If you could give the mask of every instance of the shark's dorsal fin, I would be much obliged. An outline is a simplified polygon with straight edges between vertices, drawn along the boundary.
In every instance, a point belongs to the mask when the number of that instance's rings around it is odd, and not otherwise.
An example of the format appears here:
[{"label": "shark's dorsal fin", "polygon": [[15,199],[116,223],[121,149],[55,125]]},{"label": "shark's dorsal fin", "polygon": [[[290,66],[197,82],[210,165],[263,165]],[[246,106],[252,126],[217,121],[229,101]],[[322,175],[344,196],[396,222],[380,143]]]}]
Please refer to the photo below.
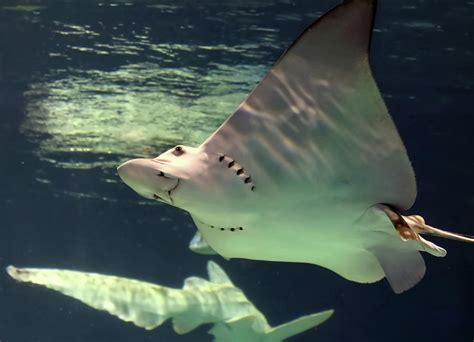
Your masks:
[{"label": "shark's dorsal fin", "polygon": [[175,317],[172,321],[173,328],[175,332],[181,335],[181,334],[185,334],[195,329],[200,325],[204,323],[203,322],[200,316],[196,314],[191,314],[187,313],[182,315]]},{"label": "shark's dorsal fin", "polygon": [[230,279],[227,274],[223,271],[223,269],[214,262],[213,261],[209,261],[207,266],[209,278],[210,281],[214,283],[228,284],[233,285],[232,281]]}]

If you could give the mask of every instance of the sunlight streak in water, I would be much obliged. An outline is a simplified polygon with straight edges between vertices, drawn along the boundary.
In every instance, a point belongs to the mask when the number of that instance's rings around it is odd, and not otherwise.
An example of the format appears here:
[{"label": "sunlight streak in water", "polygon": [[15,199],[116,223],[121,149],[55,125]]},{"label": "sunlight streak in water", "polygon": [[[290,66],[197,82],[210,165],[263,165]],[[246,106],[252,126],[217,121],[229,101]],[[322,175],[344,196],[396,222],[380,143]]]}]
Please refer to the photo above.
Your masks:
[{"label": "sunlight streak in water", "polygon": [[[141,157],[153,156],[169,146],[180,143],[198,146],[228,116],[245,97],[264,72],[265,68],[261,66],[239,66],[231,67],[220,65],[207,73],[195,68],[161,68],[156,63],[129,64],[115,71],[67,71],[51,76],[52,80],[33,83],[25,94],[27,101],[27,115],[21,130],[32,142],[37,144],[36,152],[41,159],[49,161],[60,167],[81,169],[115,166],[121,159],[132,156]],[[95,155],[107,155],[111,158],[90,158]]]}]

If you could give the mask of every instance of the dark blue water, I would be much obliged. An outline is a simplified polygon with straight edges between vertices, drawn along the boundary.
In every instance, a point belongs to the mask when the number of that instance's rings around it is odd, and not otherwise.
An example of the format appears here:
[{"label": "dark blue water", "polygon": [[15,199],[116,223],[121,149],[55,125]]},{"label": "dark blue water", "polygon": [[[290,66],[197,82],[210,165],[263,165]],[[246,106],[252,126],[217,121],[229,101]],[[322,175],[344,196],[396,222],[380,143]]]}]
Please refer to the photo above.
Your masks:
[{"label": "dark blue water", "polygon": [[[114,168],[121,162],[134,156],[152,156],[177,143],[198,144],[222,122],[290,42],[318,16],[338,1],[162,1],[72,2],[46,1],[32,3],[3,0],[0,6],[0,269],[8,265],[63,268],[132,277],[178,288],[189,275],[205,275],[206,257],[194,254],[186,248],[195,230],[189,216],[177,209],[143,200],[120,182]],[[473,159],[474,1],[387,1],[379,3],[371,56],[374,73],[411,158],[417,176],[419,196],[412,212],[424,215],[433,225],[474,235]],[[474,337],[474,247],[450,241],[436,241],[449,251],[444,260],[425,255],[427,273],[421,284],[401,295],[394,295],[385,281],[370,285],[355,284],[316,266],[214,258],[274,325],[313,312],[334,308],[337,314],[319,328],[296,337],[293,341],[472,341]],[[67,341],[211,341],[203,327],[187,335],[177,336],[168,323],[150,333],[48,290],[14,283],[5,272],[0,274],[0,342]]]}]

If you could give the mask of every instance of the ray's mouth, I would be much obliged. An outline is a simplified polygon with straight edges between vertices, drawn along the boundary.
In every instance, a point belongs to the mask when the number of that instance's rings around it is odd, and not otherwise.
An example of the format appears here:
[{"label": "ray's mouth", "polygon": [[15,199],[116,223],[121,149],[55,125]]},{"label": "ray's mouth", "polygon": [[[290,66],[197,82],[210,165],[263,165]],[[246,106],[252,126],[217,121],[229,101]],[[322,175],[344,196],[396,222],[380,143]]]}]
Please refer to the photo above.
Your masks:
[{"label": "ray's mouth", "polygon": [[[175,190],[176,190],[180,183],[180,179],[178,178],[173,178],[177,181],[173,188],[170,189],[166,191],[168,195],[168,199],[163,198],[163,197],[156,193],[153,194],[153,198],[156,200],[171,204],[174,204],[174,201],[172,196],[172,192]],[[163,177],[169,179],[174,179],[169,177],[168,177],[161,171],[156,175],[159,177]]]}]

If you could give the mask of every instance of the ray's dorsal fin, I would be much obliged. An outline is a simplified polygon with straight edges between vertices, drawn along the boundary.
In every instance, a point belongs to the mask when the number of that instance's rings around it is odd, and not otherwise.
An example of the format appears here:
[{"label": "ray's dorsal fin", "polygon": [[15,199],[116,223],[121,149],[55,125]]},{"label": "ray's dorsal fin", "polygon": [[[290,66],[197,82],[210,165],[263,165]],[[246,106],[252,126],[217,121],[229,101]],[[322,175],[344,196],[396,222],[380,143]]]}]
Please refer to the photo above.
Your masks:
[{"label": "ray's dorsal fin", "polygon": [[340,188],[350,200],[367,207],[379,203],[388,203],[400,209],[410,208],[416,198],[416,187],[414,175],[405,149],[374,80],[368,62],[368,54],[375,10],[375,0],[351,0],[339,5],[313,23],[285,52],[247,98],[237,109],[201,146],[206,152],[230,155],[252,174],[252,180],[258,185],[256,193],[271,192],[276,195],[285,196],[284,188],[292,186],[292,191],[306,198],[314,195],[314,188],[318,189],[318,194],[336,193]]}]

